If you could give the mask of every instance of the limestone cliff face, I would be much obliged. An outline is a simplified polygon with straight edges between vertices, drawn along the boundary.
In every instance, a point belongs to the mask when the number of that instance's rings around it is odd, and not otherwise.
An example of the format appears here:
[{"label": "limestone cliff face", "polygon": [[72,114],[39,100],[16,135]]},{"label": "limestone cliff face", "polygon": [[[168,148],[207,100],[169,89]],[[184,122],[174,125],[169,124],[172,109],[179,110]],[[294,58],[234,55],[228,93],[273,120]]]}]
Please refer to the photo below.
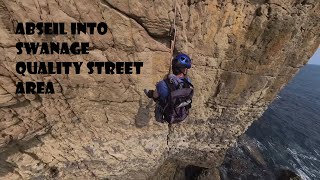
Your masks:
[{"label": "limestone cliff face", "polygon": [[[154,88],[154,84],[168,72],[170,55],[168,34],[174,17],[174,2],[170,0],[44,0],[25,0],[21,1],[0,0],[0,179],[42,179],[46,178],[77,179],[105,178],[112,179],[154,179],[175,178],[175,168],[190,165],[211,168],[219,166],[227,149],[248,126],[261,115],[277,93],[307,61],[320,43],[320,4],[318,0],[226,0],[177,0],[177,40],[175,52],[186,52],[192,57],[194,65],[190,73],[195,89],[194,102],[190,117],[183,123],[169,127],[165,124],[156,123],[153,116],[154,103],[143,95],[143,88]],[[31,61],[43,59],[49,61],[141,61],[145,64],[140,75],[90,75],[85,73],[65,75],[28,75],[24,77],[15,73],[15,62],[22,60]],[[56,36],[19,36],[14,34],[17,22],[107,22],[110,30],[106,35]],[[90,41],[90,55],[72,56],[63,55],[41,56],[17,55],[15,45],[19,41],[66,41]],[[55,85],[56,95],[15,95],[15,82],[28,80],[37,81],[52,81]]]}]

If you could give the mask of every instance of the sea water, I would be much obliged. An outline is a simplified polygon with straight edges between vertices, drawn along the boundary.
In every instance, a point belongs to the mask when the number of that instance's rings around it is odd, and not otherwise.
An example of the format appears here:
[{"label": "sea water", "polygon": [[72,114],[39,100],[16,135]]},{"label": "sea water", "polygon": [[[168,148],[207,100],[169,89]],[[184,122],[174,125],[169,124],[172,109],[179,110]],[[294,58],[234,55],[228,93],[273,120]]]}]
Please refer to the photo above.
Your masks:
[{"label": "sea water", "polygon": [[[320,179],[320,66],[316,65],[306,65],[299,72],[278,95],[261,118],[253,123],[249,128],[245,134],[257,144],[256,148],[260,151],[266,163],[269,170],[274,171],[278,169],[288,169],[296,173],[303,179],[311,180]],[[229,157],[233,158],[238,157],[237,153],[242,151],[233,150]],[[224,167],[224,171],[228,173],[229,169]]]}]

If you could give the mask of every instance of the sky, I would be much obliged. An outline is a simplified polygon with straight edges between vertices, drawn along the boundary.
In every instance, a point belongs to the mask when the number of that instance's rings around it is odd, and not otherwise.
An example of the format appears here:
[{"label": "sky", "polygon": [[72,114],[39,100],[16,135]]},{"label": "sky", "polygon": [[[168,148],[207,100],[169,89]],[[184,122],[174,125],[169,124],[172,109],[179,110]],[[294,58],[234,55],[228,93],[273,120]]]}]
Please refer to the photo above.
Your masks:
[{"label": "sky", "polygon": [[314,54],[310,59],[308,63],[309,64],[313,64],[320,65],[320,48],[318,48],[316,52]]}]

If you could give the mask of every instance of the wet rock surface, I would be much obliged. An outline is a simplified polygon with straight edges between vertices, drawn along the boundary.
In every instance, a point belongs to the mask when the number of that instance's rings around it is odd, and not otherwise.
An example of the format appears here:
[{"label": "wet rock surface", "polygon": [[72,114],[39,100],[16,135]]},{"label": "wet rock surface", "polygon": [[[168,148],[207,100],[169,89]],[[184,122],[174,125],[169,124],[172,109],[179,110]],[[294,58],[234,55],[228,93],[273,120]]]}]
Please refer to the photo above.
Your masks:
[{"label": "wet rock surface", "polygon": [[289,169],[283,168],[276,168],[272,166],[265,161],[261,151],[260,152],[259,145],[256,141],[245,135],[241,135],[236,144],[236,145],[228,149],[225,159],[223,163],[220,168],[220,177],[222,180],[235,179],[249,179],[282,180],[297,180],[302,179],[297,173]]},{"label": "wet rock surface", "polygon": [[[138,1],[108,0],[71,0],[67,1],[57,0],[34,1],[30,0],[18,1],[0,0],[0,167],[0,177],[4,179],[43,179],[47,178],[70,179],[142,179],[163,177],[174,178],[174,169],[191,165],[209,169],[217,167],[222,163],[226,151],[247,128],[255,120],[260,116],[277,93],[307,61],[318,46],[320,40],[319,1],[286,0],[282,2],[253,0],[247,1],[217,1],[213,0],[191,1],[177,1],[177,40],[175,51],[188,53],[193,60],[193,67],[189,74],[196,88],[191,115],[185,122],[169,127],[165,124],[156,123],[153,116],[154,103],[149,101],[143,94],[143,88],[154,88],[154,84],[168,72],[170,61],[170,38],[168,34],[174,18],[174,5],[172,0]],[[31,75],[21,76],[15,72],[15,64],[19,61],[83,61],[140,61],[145,63],[141,75],[90,75],[86,73],[63,75]],[[67,35],[23,36],[14,34],[17,22],[108,22],[109,32],[103,36],[82,34],[78,36]],[[25,42],[57,41],[70,43],[74,41],[90,42],[89,55],[17,55],[15,45],[18,41]],[[50,81],[54,83],[56,93],[52,95],[15,95],[15,84],[19,81]],[[165,172],[162,168],[166,161],[174,162]]]}]

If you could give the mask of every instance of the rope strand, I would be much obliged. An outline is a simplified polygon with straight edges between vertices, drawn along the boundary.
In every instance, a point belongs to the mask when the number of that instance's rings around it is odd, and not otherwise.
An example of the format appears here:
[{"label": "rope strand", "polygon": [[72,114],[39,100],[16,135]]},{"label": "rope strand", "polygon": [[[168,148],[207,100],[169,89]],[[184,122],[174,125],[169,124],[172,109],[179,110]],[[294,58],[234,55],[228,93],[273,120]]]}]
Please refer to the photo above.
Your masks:
[{"label": "rope strand", "polygon": [[174,7],[175,5],[174,13],[173,26],[170,33],[170,37],[173,33],[173,39],[171,41],[171,56],[169,70],[169,74],[171,74],[171,69],[173,57],[174,47],[175,49],[176,33],[176,15],[177,7],[176,0],[174,0]]}]

